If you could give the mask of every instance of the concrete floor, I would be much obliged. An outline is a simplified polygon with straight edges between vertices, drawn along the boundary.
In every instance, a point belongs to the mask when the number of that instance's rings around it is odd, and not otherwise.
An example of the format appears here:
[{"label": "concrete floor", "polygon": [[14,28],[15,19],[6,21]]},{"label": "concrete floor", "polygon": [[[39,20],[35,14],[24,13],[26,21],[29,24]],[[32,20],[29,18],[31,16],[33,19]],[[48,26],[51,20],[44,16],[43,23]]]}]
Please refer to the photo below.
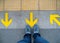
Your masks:
[{"label": "concrete floor", "polygon": [[[13,11],[8,11],[9,15],[9,18],[12,18],[13,20],[12,24],[8,27],[8,29],[5,28],[1,22],[0,23],[0,43],[17,43],[17,41],[22,40],[24,33],[25,35],[24,31],[25,33],[24,29],[26,25],[25,20],[25,18],[28,18],[29,20],[29,14],[31,11]],[[60,11],[32,11],[33,12],[34,14],[34,20],[36,18],[40,19],[39,20],[37,24],[39,25],[40,29],[40,33],[42,36],[44,38],[50,42],[51,43],[60,43],[60,28],[59,30],[60,26],[58,26],[54,21],[54,24],[52,25],[50,24],[49,17],[51,13],[58,13],[60,16]],[[0,19],[4,18],[4,13],[6,12],[2,11],[4,12],[0,12]]]},{"label": "concrete floor", "polygon": [[[4,29],[1,29],[0,32],[0,43],[18,43],[16,42],[23,39],[23,35],[25,34],[24,31],[25,33],[24,29],[6,29],[8,30]],[[60,30],[58,29],[40,29],[40,33],[42,37],[49,41],[51,43],[60,43]]]}]

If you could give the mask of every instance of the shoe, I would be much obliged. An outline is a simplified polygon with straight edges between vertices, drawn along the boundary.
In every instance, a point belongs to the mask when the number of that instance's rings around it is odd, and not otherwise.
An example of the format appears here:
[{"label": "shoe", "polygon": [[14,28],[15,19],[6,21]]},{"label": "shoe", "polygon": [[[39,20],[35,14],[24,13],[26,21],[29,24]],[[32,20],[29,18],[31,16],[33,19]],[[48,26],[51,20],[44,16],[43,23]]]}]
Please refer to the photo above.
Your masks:
[{"label": "shoe", "polygon": [[26,26],[25,30],[26,34],[31,34],[31,29],[29,25],[26,25]]},{"label": "shoe", "polygon": [[40,29],[38,25],[35,25],[33,28],[34,32],[33,30],[34,35],[35,33],[39,33],[39,29]]}]

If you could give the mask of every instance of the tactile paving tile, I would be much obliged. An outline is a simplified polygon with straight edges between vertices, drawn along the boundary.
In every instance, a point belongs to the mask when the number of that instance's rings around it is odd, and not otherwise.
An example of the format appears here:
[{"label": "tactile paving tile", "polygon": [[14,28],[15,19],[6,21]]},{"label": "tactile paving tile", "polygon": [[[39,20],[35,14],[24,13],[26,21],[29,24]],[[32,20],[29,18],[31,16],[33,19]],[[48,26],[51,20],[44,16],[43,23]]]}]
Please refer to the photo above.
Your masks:
[{"label": "tactile paving tile", "polygon": [[38,10],[38,0],[22,0],[22,10]]},{"label": "tactile paving tile", "polygon": [[0,11],[3,11],[3,0],[0,0]]},{"label": "tactile paving tile", "polygon": [[40,10],[56,10],[56,0],[39,0],[39,4],[40,8],[39,6]]},{"label": "tactile paving tile", "polygon": [[21,6],[20,2],[21,4],[20,0],[5,0],[5,12],[6,10],[11,11],[20,10],[20,6],[21,8],[20,4]]},{"label": "tactile paving tile", "polygon": [[[58,5],[59,2],[57,3],[58,0],[57,1],[55,0],[5,0],[5,10],[9,10],[7,11],[12,10],[12,11],[17,10],[56,10],[56,7],[59,9],[59,5],[58,7],[59,3]],[[58,6],[56,6],[56,5],[57,5]]]},{"label": "tactile paving tile", "polygon": [[60,10],[60,0],[57,0],[57,10]]}]

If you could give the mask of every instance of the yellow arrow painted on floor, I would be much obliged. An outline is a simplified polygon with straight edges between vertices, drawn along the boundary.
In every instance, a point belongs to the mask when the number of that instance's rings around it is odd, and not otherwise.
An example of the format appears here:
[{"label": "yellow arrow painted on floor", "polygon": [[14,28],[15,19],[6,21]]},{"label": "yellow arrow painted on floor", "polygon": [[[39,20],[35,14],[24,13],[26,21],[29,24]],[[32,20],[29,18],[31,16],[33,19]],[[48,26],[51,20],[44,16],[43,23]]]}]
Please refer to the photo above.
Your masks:
[{"label": "yellow arrow painted on floor", "polygon": [[60,26],[60,21],[56,18],[60,18],[60,16],[57,14],[51,14],[50,17],[50,24],[53,24],[53,20],[55,22]]},{"label": "yellow arrow painted on floor", "polygon": [[1,21],[3,25],[7,28],[8,28],[8,26],[12,23],[12,19],[9,20],[8,17],[8,13],[5,13],[5,21],[3,18]]},{"label": "yellow arrow painted on floor", "polygon": [[30,12],[30,20],[26,19],[25,19],[27,24],[32,28],[38,21],[38,19],[33,20],[33,12]]}]

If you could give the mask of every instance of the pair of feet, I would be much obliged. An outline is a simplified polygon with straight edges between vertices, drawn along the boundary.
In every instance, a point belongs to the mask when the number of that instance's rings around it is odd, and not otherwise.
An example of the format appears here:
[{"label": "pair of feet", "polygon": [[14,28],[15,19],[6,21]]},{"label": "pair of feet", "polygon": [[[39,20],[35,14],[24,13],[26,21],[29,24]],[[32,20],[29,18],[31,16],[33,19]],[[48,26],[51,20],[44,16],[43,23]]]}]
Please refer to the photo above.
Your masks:
[{"label": "pair of feet", "polygon": [[28,25],[27,24],[25,31],[26,29],[26,34],[31,34],[32,33],[32,29],[34,34],[36,33],[39,33],[39,26],[38,25],[34,25],[34,27],[32,28]]}]

